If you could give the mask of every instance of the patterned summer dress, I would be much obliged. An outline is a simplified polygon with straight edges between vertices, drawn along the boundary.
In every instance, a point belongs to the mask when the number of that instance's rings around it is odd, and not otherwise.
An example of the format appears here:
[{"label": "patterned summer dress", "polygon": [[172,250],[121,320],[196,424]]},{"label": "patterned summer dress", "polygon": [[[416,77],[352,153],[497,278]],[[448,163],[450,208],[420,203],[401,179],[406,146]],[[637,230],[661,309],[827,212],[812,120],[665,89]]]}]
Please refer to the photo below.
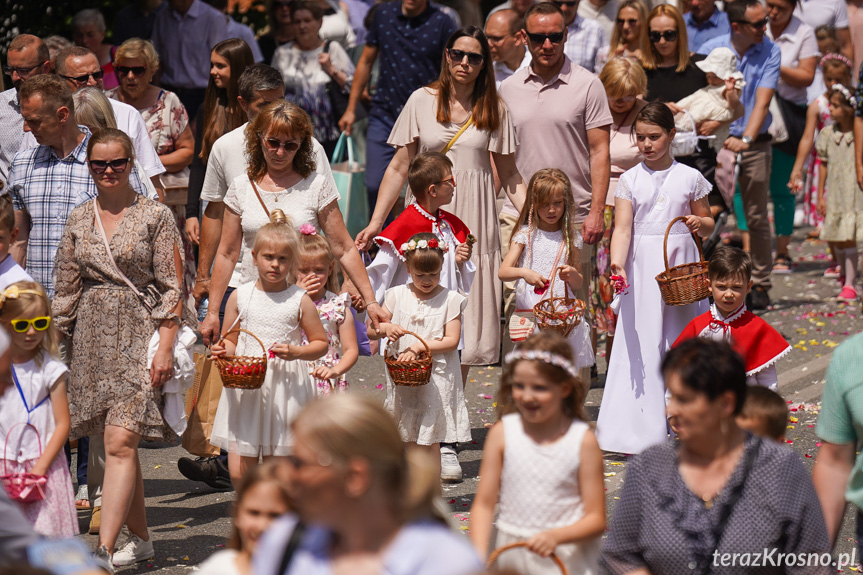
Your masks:
[{"label": "patterned summer dress", "polygon": [[[174,260],[174,248],[181,245],[180,235],[170,208],[137,194],[109,241],[113,257],[121,271],[143,292],[148,285],[156,286],[162,297],[151,313],[114,269],[94,220],[93,199],[75,208],[70,215],[58,248],[55,264],[55,297],[51,308],[55,324],[62,333],[72,337],[72,358],[68,388],[72,439],[102,434],[106,425],[116,425],[140,434],[147,440],[170,440],[177,437],[161,416],[164,403],[161,388],[152,386],[147,361],[147,348],[154,331],[164,319],[180,320],[173,311],[181,296]],[[191,310],[184,306],[183,323],[192,326],[195,320]]]},{"label": "patterned summer dress", "polygon": [[[349,294],[345,293],[337,295],[331,292],[327,291],[322,299],[315,302],[318,313],[327,335],[328,345],[328,351],[323,357],[317,360],[308,362],[310,374],[316,368],[321,366],[333,368],[341,359],[342,351],[339,333],[339,328],[345,320],[350,305]],[[335,391],[346,391],[348,387],[347,376],[343,373],[340,377],[327,380],[313,379],[317,395],[325,396]],[[303,334],[303,345],[308,343],[305,334]]]}]

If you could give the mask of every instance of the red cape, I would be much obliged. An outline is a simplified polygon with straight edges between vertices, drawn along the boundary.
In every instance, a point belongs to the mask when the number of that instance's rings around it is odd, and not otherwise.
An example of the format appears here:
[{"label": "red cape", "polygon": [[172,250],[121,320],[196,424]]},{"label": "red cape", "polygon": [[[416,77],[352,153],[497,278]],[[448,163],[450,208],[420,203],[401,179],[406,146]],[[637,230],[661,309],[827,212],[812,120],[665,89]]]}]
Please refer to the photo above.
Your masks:
[{"label": "red cape", "polygon": [[[791,350],[791,347],[783,337],[763,319],[746,309],[741,316],[729,324],[731,328],[731,337],[730,342],[733,347],[744,359],[747,377],[771,365]],[[674,343],[672,347],[676,346],[683,341],[700,336],[709,325],[713,318],[712,313],[708,311],[692,320],[686,327]]]},{"label": "red cape", "polygon": [[414,234],[421,233],[434,233],[441,236],[440,226],[448,226],[459,243],[465,243],[470,232],[466,225],[453,214],[440,209],[437,218],[433,217],[415,203],[409,206],[385,229],[374,240],[381,248],[385,244],[390,245],[397,256],[404,262],[404,258],[400,251],[402,244],[407,243]]}]

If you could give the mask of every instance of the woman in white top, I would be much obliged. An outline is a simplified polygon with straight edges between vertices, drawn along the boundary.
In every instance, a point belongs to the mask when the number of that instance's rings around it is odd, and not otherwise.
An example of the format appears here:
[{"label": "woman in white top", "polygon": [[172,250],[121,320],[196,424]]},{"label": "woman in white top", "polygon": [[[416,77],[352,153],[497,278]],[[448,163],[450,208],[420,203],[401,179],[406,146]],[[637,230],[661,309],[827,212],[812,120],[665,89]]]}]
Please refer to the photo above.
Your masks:
[{"label": "woman in white top", "polygon": [[320,33],[325,13],[317,2],[301,1],[293,5],[291,11],[292,25],[294,29],[294,41],[277,48],[271,64],[282,73],[285,84],[286,99],[298,105],[310,115],[315,129],[315,137],[323,146],[327,156],[331,156],[340,133],[337,123],[342,111],[333,109],[329,93],[333,82],[345,95],[346,102],[355,66],[339,42],[321,40]]},{"label": "woman in white top", "polygon": [[[330,180],[315,171],[315,155],[312,143],[312,126],[307,114],[295,105],[284,100],[268,104],[246,128],[246,153],[249,160],[249,172],[234,179],[225,197],[226,206],[222,234],[211,277],[210,300],[221,301],[233,274],[239,274],[234,285],[251,281],[257,274],[252,263],[251,250],[256,232],[269,221],[269,213],[276,209],[282,210],[297,228],[303,224],[312,224],[327,237],[342,268],[359,293],[374,324],[389,317],[376,301],[364,264],[348,232],[338,205],[339,194]],[[219,329],[218,306],[211,306],[201,326],[205,339],[212,339]],[[234,269],[242,251],[242,264],[240,271]]]}]

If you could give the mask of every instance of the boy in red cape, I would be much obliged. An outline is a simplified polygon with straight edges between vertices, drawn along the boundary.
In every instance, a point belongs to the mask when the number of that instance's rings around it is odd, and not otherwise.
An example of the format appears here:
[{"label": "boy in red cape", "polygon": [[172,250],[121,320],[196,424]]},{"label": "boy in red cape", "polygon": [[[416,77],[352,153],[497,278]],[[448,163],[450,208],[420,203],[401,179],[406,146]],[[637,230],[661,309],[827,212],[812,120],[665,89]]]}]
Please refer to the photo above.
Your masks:
[{"label": "boy in red cape", "polygon": [[367,268],[368,275],[378,301],[383,301],[385,291],[391,287],[405,284],[410,280],[405,265],[404,251],[410,238],[417,233],[435,233],[444,250],[444,265],[441,271],[440,285],[468,296],[476,268],[470,260],[474,238],[465,224],[454,215],[439,208],[451,203],[455,189],[455,180],[452,175],[452,162],[439,152],[425,152],[416,155],[409,166],[408,184],[416,200],[411,204],[385,229],[374,240],[380,248],[374,260]]},{"label": "boy in red cape", "polygon": [[775,391],[778,384],[775,363],[790,351],[791,347],[781,335],[764,320],[748,310],[745,305],[745,298],[752,286],[751,276],[752,264],[749,256],[740,249],[723,246],[716,249],[710,260],[708,274],[714,302],[709,311],[693,319],[675,341],[674,346],[687,339],[701,337],[729,341],[734,348],[744,359],[748,384],[764,386]]}]

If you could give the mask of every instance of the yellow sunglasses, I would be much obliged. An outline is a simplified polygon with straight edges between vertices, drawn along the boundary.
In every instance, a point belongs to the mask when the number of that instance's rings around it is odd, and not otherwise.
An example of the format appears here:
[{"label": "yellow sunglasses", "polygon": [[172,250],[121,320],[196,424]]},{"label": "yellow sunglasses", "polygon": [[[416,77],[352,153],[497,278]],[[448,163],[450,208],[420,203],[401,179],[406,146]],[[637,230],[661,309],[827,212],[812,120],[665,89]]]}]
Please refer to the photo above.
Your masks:
[{"label": "yellow sunglasses", "polygon": [[37,318],[25,319],[15,319],[11,321],[11,325],[14,330],[19,333],[26,333],[31,325],[37,331],[43,331],[49,328],[51,317],[35,317]]}]

